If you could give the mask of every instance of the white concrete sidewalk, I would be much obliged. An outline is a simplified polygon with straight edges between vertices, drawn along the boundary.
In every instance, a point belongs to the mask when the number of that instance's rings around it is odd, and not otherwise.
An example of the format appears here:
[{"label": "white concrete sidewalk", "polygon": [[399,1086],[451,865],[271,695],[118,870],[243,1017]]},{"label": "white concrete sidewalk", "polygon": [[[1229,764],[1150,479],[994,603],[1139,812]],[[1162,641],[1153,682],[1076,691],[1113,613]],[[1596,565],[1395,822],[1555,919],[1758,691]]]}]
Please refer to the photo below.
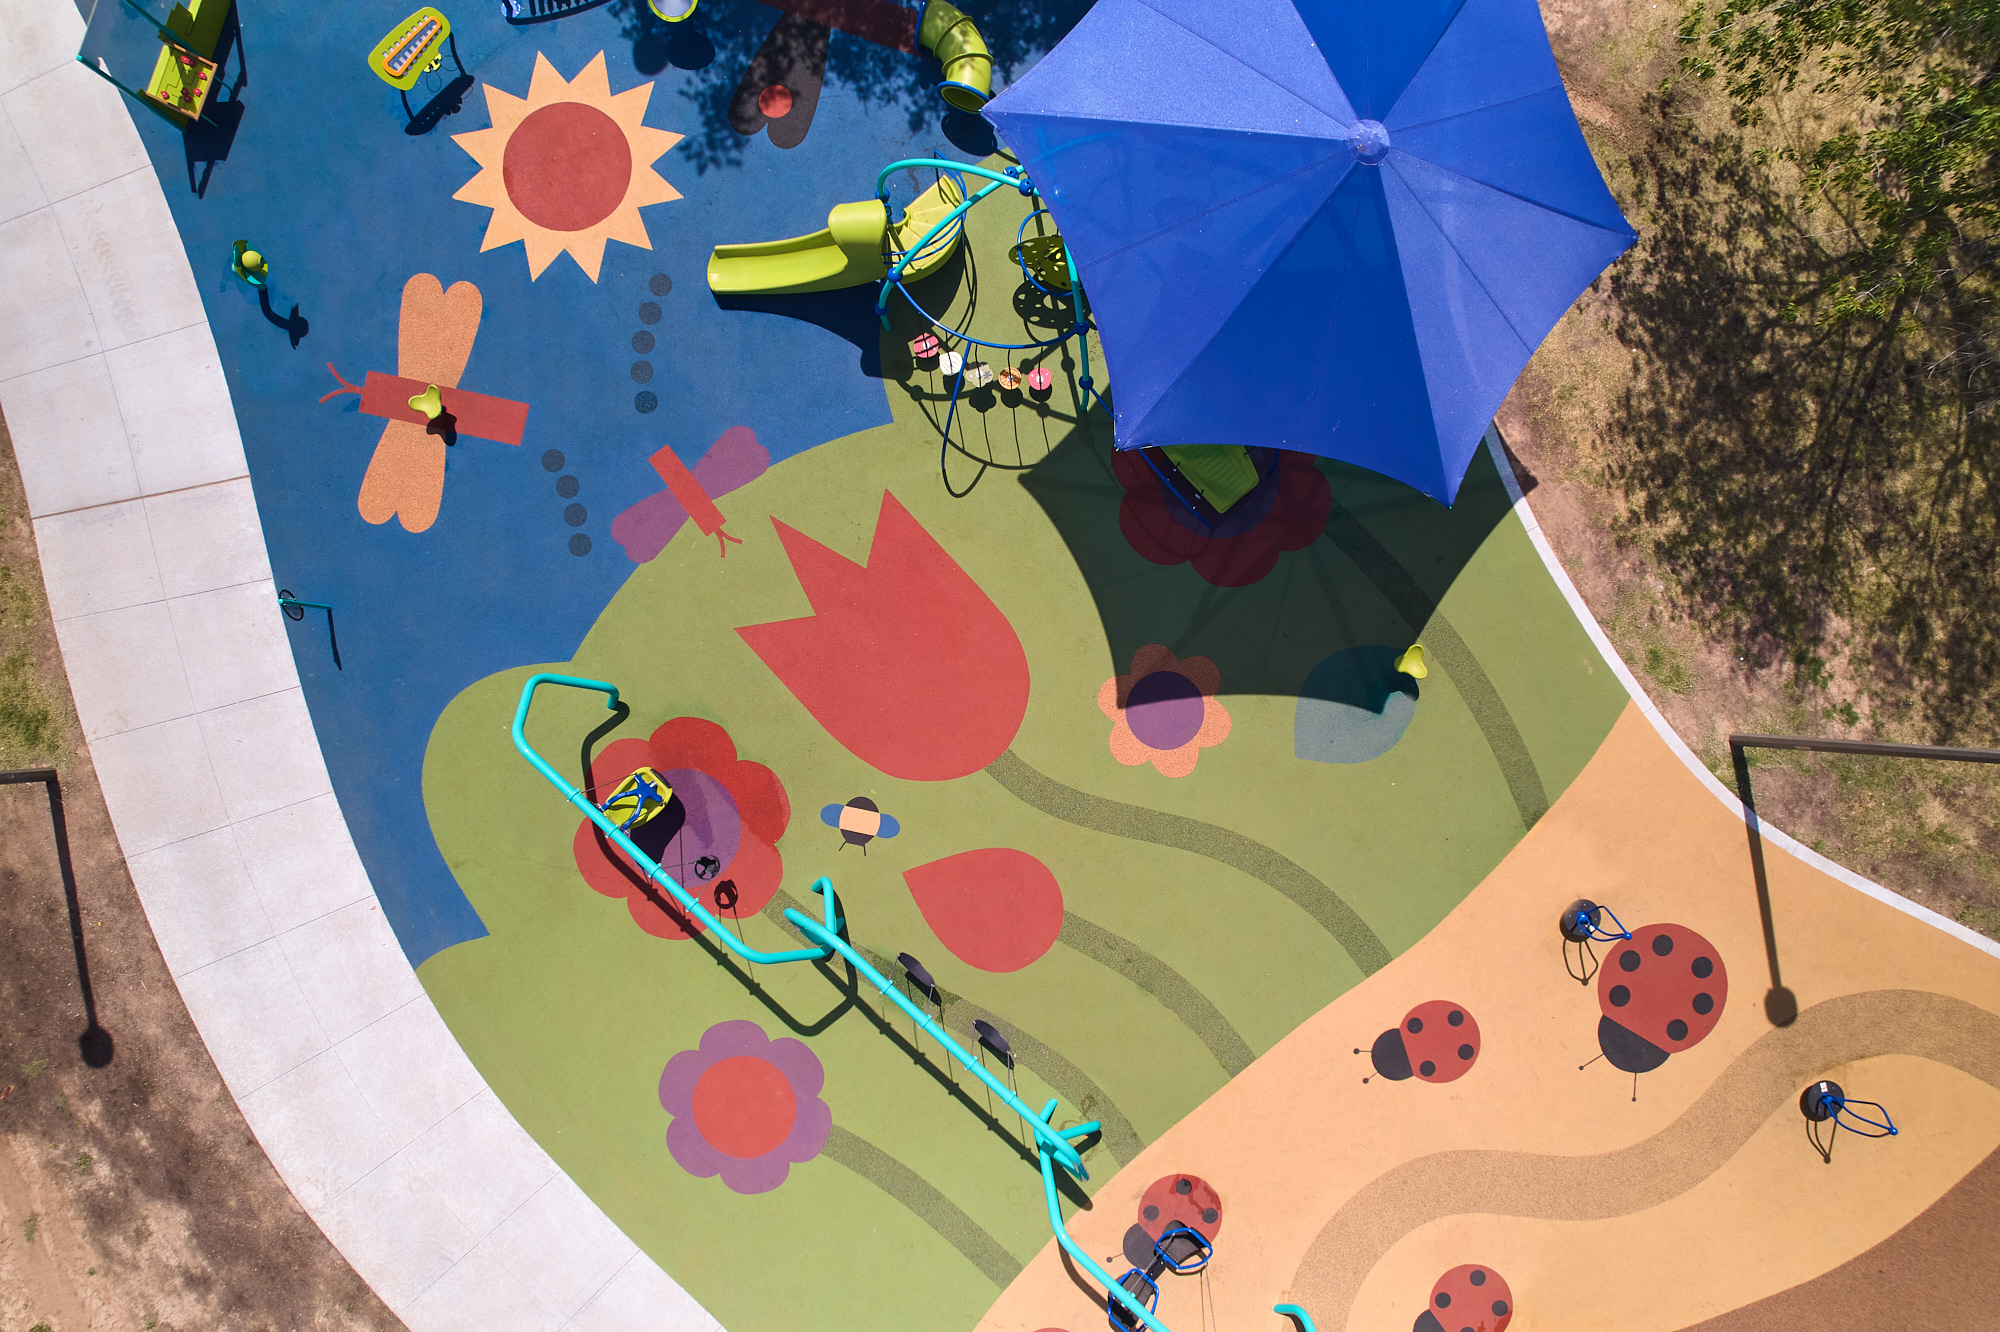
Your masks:
[{"label": "white concrete sidewalk", "polygon": [[123,95],[74,60],[84,27],[70,0],[0,0],[0,397],[25,482],[53,615],[82,724],[122,848],[160,946],[207,1047],[280,1176],[355,1268],[415,1332],[485,1329],[697,1332],[719,1326],[595,1206],[502,1107],[439,1018],[385,923],[332,791],[283,627],[231,400],[189,263]]}]

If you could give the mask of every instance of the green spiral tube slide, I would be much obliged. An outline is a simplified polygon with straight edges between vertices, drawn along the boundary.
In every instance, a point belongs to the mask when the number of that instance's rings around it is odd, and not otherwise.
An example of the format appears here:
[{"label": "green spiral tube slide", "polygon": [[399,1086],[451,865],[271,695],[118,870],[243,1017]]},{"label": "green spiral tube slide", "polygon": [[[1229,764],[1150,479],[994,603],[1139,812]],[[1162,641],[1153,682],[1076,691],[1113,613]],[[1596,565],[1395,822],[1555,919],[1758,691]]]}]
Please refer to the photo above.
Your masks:
[{"label": "green spiral tube slide", "polygon": [[928,0],[922,14],[918,36],[919,44],[931,51],[944,67],[944,79],[935,87],[940,96],[954,108],[977,114],[992,97],[992,57],[985,40],[971,19],[946,0]]}]

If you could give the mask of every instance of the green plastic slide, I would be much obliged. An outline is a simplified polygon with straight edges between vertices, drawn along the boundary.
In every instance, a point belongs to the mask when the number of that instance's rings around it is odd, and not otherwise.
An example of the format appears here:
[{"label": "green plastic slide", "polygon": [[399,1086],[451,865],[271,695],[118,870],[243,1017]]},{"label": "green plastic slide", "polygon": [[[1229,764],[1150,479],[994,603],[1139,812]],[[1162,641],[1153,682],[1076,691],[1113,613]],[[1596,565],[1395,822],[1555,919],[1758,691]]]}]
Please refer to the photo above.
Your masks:
[{"label": "green plastic slide", "polygon": [[[890,225],[886,205],[878,199],[836,205],[829,213],[826,228],[811,234],[772,241],[714,247],[707,269],[708,286],[718,295],[788,294],[833,290],[883,280],[893,257],[917,242],[963,200],[962,188],[952,176],[944,176],[912,203],[901,220]],[[954,223],[903,271],[903,281],[915,281],[933,272],[948,259],[961,239],[962,226]]]}]

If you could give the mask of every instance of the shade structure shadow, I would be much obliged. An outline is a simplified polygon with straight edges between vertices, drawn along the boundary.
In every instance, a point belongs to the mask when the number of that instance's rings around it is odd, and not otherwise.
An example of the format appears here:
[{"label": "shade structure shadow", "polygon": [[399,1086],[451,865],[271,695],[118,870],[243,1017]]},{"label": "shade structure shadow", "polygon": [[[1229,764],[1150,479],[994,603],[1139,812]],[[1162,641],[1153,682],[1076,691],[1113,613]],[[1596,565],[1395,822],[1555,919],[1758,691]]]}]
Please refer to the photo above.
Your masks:
[{"label": "shade structure shadow", "polygon": [[72,944],[86,1026],[78,1039],[79,1055],[87,1066],[98,1069],[111,1064],[116,1046],[111,1034],[100,1025],[95,1005],[78,892],[67,829],[67,824],[59,777],[54,769],[43,768],[0,772],[0,785],[43,784],[50,811],[51,829],[66,902]]},{"label": "shade structure shadow", "polygon": [[[1247,586],[1214,586],[1188,562],[1159,564],[1141,554],[1120,528],[1129,488],[1112,469],[1108,423],[1095,413],[1040,462],[1016,476],[1063,539],[1093,600],[1115,667],[1127,670],[1138,649],[1157,642],[1181,654],[1207,655],[1220,669],[1222,693],[1303,697],[1320,665],[1335,654],[1366,647],[1376,653],[1311,684],[1336,705],[1388,709],[1395,698],[1412,698],[1379,667],[1384,646],[1419,640],[1437,605],[1512,505],[1487,451],[1476,453],[1455,505],[1449,509],[1405,485],[1346,464],[1309,458],[1330,484],[1332,507],[1321,529],[1301,546],[1281,553],[1268,575]],[[1259,539],[1255,527],[1231,540]]]}]

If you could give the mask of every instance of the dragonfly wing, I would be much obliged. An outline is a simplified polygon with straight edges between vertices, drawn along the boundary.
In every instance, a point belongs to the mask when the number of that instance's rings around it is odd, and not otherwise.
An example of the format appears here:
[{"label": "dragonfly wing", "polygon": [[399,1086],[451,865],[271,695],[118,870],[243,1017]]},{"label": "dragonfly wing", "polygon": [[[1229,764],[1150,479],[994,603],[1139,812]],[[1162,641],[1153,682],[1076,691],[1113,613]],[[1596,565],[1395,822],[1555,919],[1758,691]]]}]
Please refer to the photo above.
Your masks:
[{"label": "dragonfly wing", "polygon": [[381,524],[396,516],[407,531],[422,532],[434,524],[440,509],[445,470],[445,443],[441,437],[427,433],[423,425],[397,420],[388,421],[362,481],[357,504],[361,516],[371,524]]},{"label": "dragonfly wing", "polygon": [[481,318],[483,300],[477,286],[461,280],[446,291],[437,277],[421,272],[410,278],[403,289],[399,323],[399,376],[448,388],[457,387],[471,353]]}]

